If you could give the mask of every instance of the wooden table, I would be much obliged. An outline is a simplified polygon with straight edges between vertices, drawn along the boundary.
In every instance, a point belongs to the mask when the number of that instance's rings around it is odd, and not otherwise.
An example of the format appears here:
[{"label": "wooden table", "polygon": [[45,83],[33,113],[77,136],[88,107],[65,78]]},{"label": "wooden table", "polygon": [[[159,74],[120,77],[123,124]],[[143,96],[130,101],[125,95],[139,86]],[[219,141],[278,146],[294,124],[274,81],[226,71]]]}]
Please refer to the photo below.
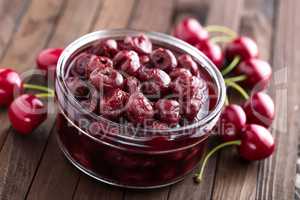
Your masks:
[{"label": "wooden table", "polygon": [[5,110],[1,110],[0,117],[0,199],[10,200],[15,199],[110,199],[174,199],[178,200],[195,199],[243,199],[284,199],[291,200],[294,196],[294,183],[296,168],[298,134],[300,129],[298,108],[300,89],[299,81],[300,73],[300,21],[300,0],[142,0],[0,0],[0,61],[2,66],[12,66],[20,72],[33,68],[35,57],[40,50],[47,47],[63,47],[78,37],[88,32],[105,28],[131,28],[165,32],[169,32],[172,25],[177,19],[186,14],[197,17],[203,24],[217,24],[227,26],[243,34],[253,37],[258,43],[262,58],[270,61],[274,70],[274,77],[270,92],[275,99],[277,116],[272,129],[272,133],[276,139],[277,146],[276,153],[269,159],[262,162],[246,163],[240,161],[233,150],[224,150],[209,162],[203,181],[200,185],[193,184],[192,175],[188,176],[185,180],[172,186],[160,189],[145,191],[138,191],[122,189],[102,184],[91,179],[81,173],[68,163],[58,148],[55,138],[54,120],[56,115],[50,115],[47,121],[32,134],[28,137],[23,137],[15,133],[9,123]]}]

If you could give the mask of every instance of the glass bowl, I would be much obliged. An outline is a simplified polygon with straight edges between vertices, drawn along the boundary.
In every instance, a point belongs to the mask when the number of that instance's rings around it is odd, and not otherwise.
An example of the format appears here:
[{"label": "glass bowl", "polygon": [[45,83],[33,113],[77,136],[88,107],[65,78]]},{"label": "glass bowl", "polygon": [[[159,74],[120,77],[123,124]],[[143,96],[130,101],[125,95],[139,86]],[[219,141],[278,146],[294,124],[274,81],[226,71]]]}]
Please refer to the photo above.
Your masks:
[{"label": "glass bowl", "polygon": [[147,129],[139,128],[117,123],[91,113],[81,107],[66,85],[66,74],[70,63],[75,55],[89,47],[97,40],[110,38],[118,40],[128,36],[140,35],[141,31],[129,30],[121,30],[103,30],[87,34],[70,44],[63,52],[58,62],[56,74],[56,96],[58,104],[59,112],[56,125],[59,146],[67,158],[73,165],[86,174],[100,181],[113,185],[130,188],[155,188],[169,185],[174,183],[183,179],[185,175],[193,170],[201,158],[209,136],[218,119],[225,100],[225,86],[223,78],[219,71],[208,58],[195,48],[188,44],[171,36],[165,34],[153,32],[144,32],[152,41],[154,45],[165,47],[171,49],[175,49],[191,55],[194,59],[209,76],[213,91],[209,96],[211,102],[209,111],[201,120],[185,126],[163,130]]}]

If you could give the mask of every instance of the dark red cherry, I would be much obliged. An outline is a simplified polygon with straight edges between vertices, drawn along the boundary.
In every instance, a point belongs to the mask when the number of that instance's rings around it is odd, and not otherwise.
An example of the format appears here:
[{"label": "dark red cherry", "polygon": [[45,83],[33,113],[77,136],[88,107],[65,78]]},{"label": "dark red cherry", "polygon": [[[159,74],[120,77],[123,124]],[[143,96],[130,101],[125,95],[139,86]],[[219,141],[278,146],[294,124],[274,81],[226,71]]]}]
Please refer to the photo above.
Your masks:
[{"label": "dark red cherry", "polygon": [[259,92],[252,95],[251,96],[249,100],[245,102],[244,106],[243,106],[247,116],[247,123],[253,123],[261,125],[265,127],[269,127],[272,123],[274,118],[275,113],[275,109],[273,101],[269,95],[263,92]]},{"label": "dark red cherry", "polygon": [[184,117],[190,121],[194,121],[196,119],[200,118],[201,114],[202,114],[200,110],[201,110],[203,104],[203,100],[198,98],[190,98],[192,99],[187,99],[187,100],[183,102],[183,113]]},{"label": "dark red cherry", "polygon": [[[63,51],[63,49],[61,48],[49,48],[41,51],[38,55],[36,59],[37,68],[44,71],[48,73],[54,74],[55,70],[56,70],[56,66],[60,56]],[[46,75],[48,75],[47,73]]]},{"label": "dark red cherry", "polygon": [[158,48],[151,53],[150,57],[152,62],[153,62],[154,66],[158,68],[163,70],[170,71],[175,68],[176,68],[177,64],[177,60],[175,56],[170,50],[162,48]]},{"label": "dark red cherry", "polygon": [[125,92],[119,89],[116,89],[112,91],[107,95],[103,97],[105,98],[100,99],[100,114],[101,114],[106,117],[111,119],[115,119],[121,115],[124,112],[126,103],[127,103],[129,97],[128,93]]},{"label": "dark red cherry", "polygon": [[86,65],[87,69],[87,75],[89,75],[96,69],[104,69],[108,67],[113,67],[113,63],[112,60],[107,57],[100,57],[93,55],[90,58],[90,60],[87,66]]},{"label": "dark red cherry", "polygon": [[130,76],[125,79],[124,87],[125,91],[129,92],[130,94],[135,92],[139,91],[140,81],[136,78],[132,76]]},{"label": "dark red cherry", "polygon": [[179,122],[180,118],[180,113],[179,115],[180,109],[180,105],[177,101],[168,99],[159,99],[155,104],[155,108],[157,111],[158,118],[163,122],[170,124],[176,124]]},{"label": "dark red cherry", "polygon": [[171,78],[173,80],[181,76],[190,77],[192,76],[192,73],[190,72],[191,71],[185,68],[176,68],[170,72],[169,75]]},{"label": "dark red cherry", "polygon": [[87,67],[90,61],[91,61],[91,57],[95,58],[96,61],[98,57],[94,55],[87,53],[84,52],[84,53],[79,54],[70,65],[72,66],[72,70],[71,72],[74,76],[78,76],[84,78],[88,78],[87,69]]},{"label": "dark red cherry", "polygon": [[123,51],[118,52],[115,56],[113,60],[114,65],[116,68],[120,68],[121,70],[129,75],[130,75],[134,76],[136,72],[140,67],[140,62],[138,54],[134,51],[123,50]]},{"label": "dark red cherry", "polygon": [[234,57],[238,56],[242,59],[240,60],[245,60],[258,57],[258,49],[257,45],[251,38],[245,37],[238,37],[231,42],[226,45],[225,50],[225,55],[226,59],[230,62]]},{"label": "dark red cherry", "polygon": [[14,129],[16,129],[20,134],[24,134],[25,135],[30,133],[36,128],[46,119],[47,115],[43,102],[36,97],[36,96],[28,94],[23,94],[14,100],[11,104],[9,108],[8,115],[12,125]]},{"label": "dark red cherry", "polygon": [[206,40],[199,43],[197,43],[195,47],[197,48],[207,56],[220,70],[223,66],[223,62],[224,58],[221,48],[216,44],[208,40]]},{"label": "dark red cherry", "polygon": [[264,127],[259,125],[253,124],[247,124],[243,130],[241,134],[241,145],[238,147],[240,156],[245,159],[251,161],[260,160],[269,157],[274,151],[275,147],[275,143],[273,138],[270,132]]},{"label": "dark red cherry", "polygon": [[238,74],[245,75],[248,77],[247,78],[244,82],[247,86],[252,88],[255,87],[258,89],[262,89],[266,88],[271,78],[272,72],[272,70],[269,64],[265,61],[258,59],[253,58],[244,61],[240,63],[237,67],[235,71]]},{"label": "dark red cherry", "polygon": [[127,106],[127,116],[130,121],[136,124],[139,123],[145,123],[153,118],[154,114],[154,110],[152,105],[151,102],[141,93],[137,92],[130,95]]},{"label": "dark red cherry", "polygon": [[146,81],[150,79],[152,75],[153,71],[153,68],[149,68],[145,66],[141,66],[137,71],[136,74],[137,78],[142,81]]},{"label": "dark red cherry", "polygon": [[141,88],[141,89],[145,94],[154,96],[152,97],[154,98],[161,97],[167,90],[170,84],[171,80],[168,74],[162,70],[158,69],[153,69],[151,73],[151,76],[147,77],[150,78],[145,82],[142,83]]},{"label": "dark red cherry", "polygon": [[139,53],[142,54],[150,54],[152,50],[152,44],[150,40],[146,35],[142,34],[141,35],[133,37],[129,36],[125,37],[124,41],[124,45],[130,50],[134,50]]},{"label": "dark red cherry", "polygon": [[7,106],[13,101],[14,97],[14,92],[20,92],[20,91],[22,87],[22,82],[20,77],[18,73],[11,69],[7,68],[2,68],[4,69],[0,69],[0,107],[3,106]]},{"label": "dark red cherry", "polygon": [[199,71],[197,63],[193,60],[191,56],[186,54],[183,54],[179,56],[178,59],[179,66],[183,68],[188,69],[194,76],[198,76],[199,75]]},{"label": "dark red cherry", "polygon": [[175,95],[179,98],[185,99],[189,98],[190,99],[196,95],[200,94],[198,93],[206,90],[206,84],[204,80],[196,77],[194,76],[189,77],[187,76],[179,76],[179,77],[175,79],[172,83],[170,87]]},{"label": "dark red cherry", "polygon": [[219,133],[224,141],[231,141],[240,139],[240,132],[242,128],[246,125],[246,115],[242,107],[238,105],[234,104],[229,104],[231,105],[226,106],[222,112],[222,113],[219,120]]},{"label": "dark red cherry", "polygon": [[107,39],[109,40],[102,40],[91,47],[90,52],[97,55],[112,58],[118,51],[118,45],[116,41],[112,39]]},{"label": "dark red cherry", "polygon": [[83,99],[83,100],[80,101],[81,106],[85,109],[90,112],[94,112],[98,113],[97,111],[99,99],[99,95],[97,91],[95,90],[91,90],[89,93],[88,97]]},{"label": "dark red cherry", "polygon": [[122,75],[116,70],[115,70],[112,68],[106,68],[104,69],[97,69],[93,71],[90,75],[90,78],[89,78],[92,84],[99,90],[109,91],[109,90],[118,88],[122,88],[124,80]]},{"label": "dark red cherry", "polygon": [[85,99],[89,96],[90,90],[90,89],[87,83],[86,82],[81,80],[80,78],[76,77],[70,77],[66,79],[66,81],[67,85],[73,95],[78,99]]},{"label": "dark red cherry", "polygon": [[173,35],[174,36],[187,42],[193,45],[202,41],[207,40],[208,40],[208,33],[201,25],[196,19],[188,17],[185,18],[179,22],[175,28],[172,33]]}]

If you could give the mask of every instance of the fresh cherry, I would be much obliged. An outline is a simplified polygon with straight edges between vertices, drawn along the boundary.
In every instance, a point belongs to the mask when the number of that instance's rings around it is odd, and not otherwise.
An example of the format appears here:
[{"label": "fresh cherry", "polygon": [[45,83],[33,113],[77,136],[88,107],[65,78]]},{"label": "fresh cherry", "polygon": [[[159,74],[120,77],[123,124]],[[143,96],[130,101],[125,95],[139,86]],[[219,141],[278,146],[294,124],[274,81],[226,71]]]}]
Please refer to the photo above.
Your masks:
[{"label": "fresh cherry", "polygon": [[45,107],[42,101],[35,96],[33,95],[27,94],[23,94],[14,100],[11,104],[9,108],[8,115],[12,125],[20,134],[24,134],[25,135],[30,133],[37,127],[45,120],[47,116],[47,112],[45,111]]},{"label": "fresh cherry", "polygon": [[269,157],[274,151],[275,147],[275,143],[273,138],[271,134],[265,127],[255,124],[247,124],[243,130],[241,134],[241,143],[239,147],[238,146],[240,156],[245,159],[251,161],[260,160]]},{"label": "fresh cherry", "polygon": [[240,139],[240,132],[242,129],[246,124],[246,115],[242,107],[238,105],[234,104],[229,104],[231,105],[226,106],[221,114],[219,121],[219,125],[218,129],[219,133],[224,141],[231,141],[235,140]]},{"label": "fresh cherry", "polygon": [[112,39],[108,39],[106,40],[102,40],[94,45],[92,47],[90,50],[91,53],[94,54],[101,56],[112,58],[113,58],[118,51],[118,45],[116,41]]},{"label": "fresh cherry", "polygon": [[245,102],[244,106],[243,106],[247,116],[247,123],[253,123],[261,125],[265,127],[269,127],[272,123],[274,118],[275,112],[274,104],[273,101],[270,96],[263,92],[257,92],[259,93],[254,93],[249,100]]},{"label": "fresh cherry", "polygon": [[159,48],[155,50],[150,54],[151,61],[155,64],[153,65],[158,68],[163,70],[170,71],[175,68],[176,68],[177,64],[177,60],[175,56],[169,49]]},{"label": "fresh cherry", "polygon": [[152,119],[154,115],[154,111],[153,107],[151,103],[142,93],[137,92],[130,95],[127,106],[127,113],[128,119],[132,122],[136,124],[140,123],[144,123]]},{"label": "fresh cherry", "polygon": [[238,37],[231,42],[226,45],[225,50],[225,56],[228,62],[232,61],[235,58],[233,57],[239,56],[241,60],[245,60],[258,57],[258,48],[256,44],[251,38],[245,37]]},{"label": "fresh cherry", "polygon": [[198,183],[201,181],[205,166],[206,166],[207,162],[212,155],[219,150],[225,147],[234,145],[238,146],[239,155],[244,159],[250,161],[262,160],[270,156],[274,151],[275,147],[275,143],[273,138],[271,134],[265,127],[255,124],[246,124],[244,128],[241,131],[240,138],[239,140],[229,141],[221,144],[215,147],[211,150],[209,152],[204,158],[200,172],[196,174],[194,181]]},{"label": "fresh cherry", "polygon": [[132,37],[130,36],[125,37],[124,41],[124,45],[129,49],[133,49],[137,52],[141,54],[150,54],[152,51],[152,44],[150,40],[146,35],[142,34],[141,35]]},{"label": "fresh cherry", "polygon": [[91,82],[97,89],[101,91],[101,90],[108,91],[112,89],[121,88],[123,87],[123,83],[124,81],[123,77],[118,71],[113,69],[114,68],[107,68],[103,69],[97,69],[93,71],[90,75],[90,78],[89,78]]},{"label": "fresh cherry", "polygon": [[125,108],[125,106],[127,102],[129,97],[128,93],[125,92],[119,89],[116,89],[110,92],[110,93],[100,100],[100,114],[101,114],[106,117],[111,119],[115,119],[119,117],[123,112]]},{"label": "fresh cherry", "polygon": [[46,72],[47,74],[45,75],[48,75],[48,73],[54,74],[55,70],[56,70],[56,66],[60,56],[63,51],[63,49],[61,48],[47,48],[49,49],[45,49],[39,53],[36,59],[37,68]]},{"label": "fresh cherry", "polygon": [[195,76],[198,76],[199,75],[199,71],[197,63],[193,60],[191,56],[186,54],[183,54],[179,56],[178,59],[179,66],[188,70]]},{"label": "fresh cherry", "polygon": [[3,106],[7,106],[13,101],[14,97],[14,92],[16,91],[20,92],[20,91],[22,88],[22,82],[20,77],[18,73],[11,69],[7,68],[2,68],[4,69],[0,69],[0,107]]},{"label": "fresh cherry", "polygon": [[269,64],[265,61],[258,59],[253,58],[244,61],[240,63],[237,67],[235,71],[237,74],[246,75],[247,78],[243,82],[249,87],[253,88],[255,85],[257,89],[262,89],[266,88],[271,78],[272,72],[272,70]]},{"label": "fresh cherry", "polygon": [[146,95],[150,95],[154,98],[158,98],[166,92],[170,84],[171,80],[168,74],[162,70],[158,69],[152,69],[151,74],[152,75],[148,77],[147,81],[143,82],[142,86],[141,84],[141,89]]},{"label": "fresh cherry", "polygon": [[197,48],[207,56],[220,70],[223,66],[223,62],[224,58],[221,48],[216,44],[208,40],[207,40],[200,42],[195,45],[196,49]]},{"label": "fresh cherry", "polygon": [[161,99],[155,103],[155,109],[157,110],[159,119],[163,122],[170,124],[176,124],[179,122],[180,118],[180,113],[179,115],[180,109],[180,105],[177,101],[168,99]]},{"label": "fresh cherry", "polygon": [[117,68],[119,68],[126,73],[130,75],[134,76],[136,72],[140,67],[140,62],[138,54],[134,51],[130,50],[125,50],[118,52],[115,56],[113,60],[114,66]]},{"label": "fresh cherry", "polygon": [[208,40],[208,33],[195,18],[187,17],[185,18],[179,22],[175,28],[172,33],[173,35],[174,36],[187,42],[193,45],[202,41],[207,40]]}]

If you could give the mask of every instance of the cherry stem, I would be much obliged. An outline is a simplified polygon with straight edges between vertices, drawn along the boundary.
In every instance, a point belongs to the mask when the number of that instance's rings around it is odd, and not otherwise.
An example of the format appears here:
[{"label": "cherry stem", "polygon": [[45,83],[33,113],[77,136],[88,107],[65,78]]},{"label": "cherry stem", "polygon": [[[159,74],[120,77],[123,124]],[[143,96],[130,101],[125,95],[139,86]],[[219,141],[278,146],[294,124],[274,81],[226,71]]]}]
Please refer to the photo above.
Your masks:
[{"label": "cherry stem", "polygon": [[226,83],[227,82],[238,82],[243,81],[247,79],[247,76],[245,75],[241,75],[237,76],[224,79]]},{"label": "cherry stem", "polygon": [[231,72],[238,64],[240,60],[240,57],[238,56],[236,56],[226,68],[221,71],[223,72],[221,72],[223,76],[224,76]]},{"label": "cherry stem", "polygon": [[50,94],[54,96],[54,90],[44,86],[29,84],[24,84],[24,88],[26,89],[30,89],[35,90],[43,91]]},{"label": "cherry stem", "polygon": [[240,93],[245,100],[248,100],[249,99],[249,95],[247,93],[241,86],[234,82],[230,81],[226,81],[225,84],[229,87],[231,87]]},{"label": "cherry stem", "polygon": [[219,42],[225,43],[230,42],[232,39],[232,37],[226,36],[216,36],[211,38],[210,37],[210,41],[213,43],[221,43]]},{"label": "cherry stem", "polygon": [[240,145],[241,143],[241,141],[239,140],[233,140],[235,141],[231,141],[220,144],[212,149],[205,157],[204,159],[199,173],[195,174],[195,179],[194,179],[196,183],[200,183],[201,182],[205,167],[207,163],[207,162],[212,155],[219,150],[225,147],[235,145]]},{"label": "cherry stem", "polygon": [[54,97],[54,93],[41,93],[34,95],[39,98],[50,98]]},{"label": "cherry stem", "polygon": [[237,37],[237,33],[231,29],[227,27],[223,26],[215,25],[211,25],[204,28],[209,32],[218,32],[226,34],[232,38],[233,38]]}]

